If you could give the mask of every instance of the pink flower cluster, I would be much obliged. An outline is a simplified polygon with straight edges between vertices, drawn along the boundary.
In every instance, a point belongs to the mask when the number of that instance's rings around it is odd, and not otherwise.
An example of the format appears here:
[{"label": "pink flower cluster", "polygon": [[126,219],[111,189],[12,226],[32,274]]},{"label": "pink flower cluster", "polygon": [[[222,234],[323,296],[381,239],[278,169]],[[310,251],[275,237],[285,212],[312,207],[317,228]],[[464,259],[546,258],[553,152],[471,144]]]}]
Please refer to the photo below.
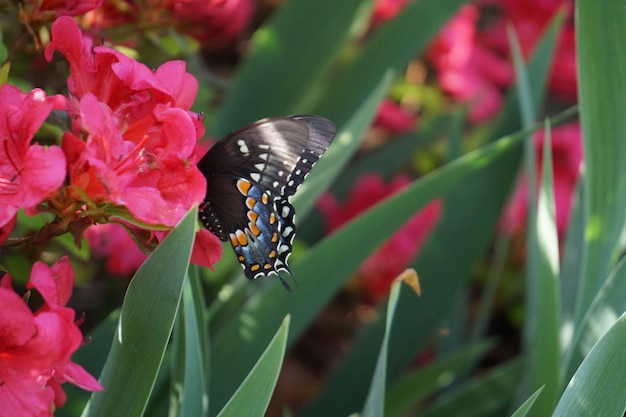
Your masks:
[{"label": "pink flower cluster", "polygon": [[[0,126],[3,136],[0,152],[0,219],[1,235],[4,239],[10,232],[17,210],[23,208],[33,211],[41,202],[56,215],[58,230],[49,236],[69,231],[77,240],[91,224],[114,221],[126,226],[162,230],[173,227],[193,205],[203,200],[207,182],[197,168],[196,141],[205,133],[199,116],[189,110],[197,93],[197,80],[185,70],[185,63],[178,61],[167,62],[154,71],[115,50],[104,47],[93,47],[90,39],[82,35],[75,22],[69,17],[60,17],[52,26],[52,40],[44,52],[49,60],[55,50],[63,53],[69,62],[71,75],[68,80],[69,100],[59,95],[47,97],[43,91],[36,89],[25,95],[11,85],[3,85],[0,91],[0,105],[3,116]],[[61,147],[54,145],[46,147],[32,142],[34,134],[51,111],[65,109],[71,118],[71,130],[64,132]],[[194,261],[210,267],[221,255],[221,245],[213,235],[204,229],[194,251]],[[147,241],[147,249],[155,244]]]},{"label": "pink flower cluster", "polygon": [[[499,12],[495,20],[483,29],[477,28],[482,9],[472,4],[464,5],[440,33],[430,47],[428,53],[428,59],[435,69],[440,86],[456,100],[469,106],[469,119],[474,122],[484,121],[494,116],[501,106],[503,90],[511,85],[514,76],[510,58],[509,43],[506,28],[511,22],[517,34],[525,57],[529,56],[552,17],[561,9],[569,10],[572,2],[568,0],[503,0],[495,2],[482,2],[483,5],[495,6]],[[576,78],[574,32],[573,19],[569,19],[561,31],[550,76],[550,92],[563,99],[576,100]]]},{"label": "pink flower cluster", "polygon": [[133,34],[142,29],[173,27],[179,32],[192,37],[202,43],[203,47],[210,49],[219,49],[235,42],[250,23],[254,10],[254,2],[250,0],[149,0],[142,1],[133,0],[121,0],[113,2],[107,2],[88,13],[82,18],[82,22],[92,30],[104,30],[112,28],[118,28],[125,24],[131,25]]},{"label": "pink flower cluster", "polygon": [[7,275],[0,280],[0,417],[30,416],[51,417],[54,410],[62,405],[66,398],[61,388],[61,383],[70,382],[90,391],[102,390],[100,384],[80,366],[70,361],[70,357],[83,342],[82,335],[76,324],[74,310],[66,306],[72,291],[74,280],[74,271],[66,256],[50,267],[39,261],[33,267],[28,287],[39,291],[45,304],[33,314],[25,301],[12,289],[11,276]]},{"label": "pink flower cluster", "polygon": [[[388,291],[393,281],[409,264],[415,257],[438,221],[442,208],[441,201],[437,200],[429,204],[409,219],[405,225],[391,237],[359,267],[357,278],[367,300],[374,303],[380,300]],[[411,183],[410,178],[400,175],[387,184],[378,174],[368,174],[360,178],[355,184],[345,202],[341,204],[330,194],[324,194],[317,205],[325,218],[327,234],[335,231],[350,220],[386,198],[401,190]]]}]

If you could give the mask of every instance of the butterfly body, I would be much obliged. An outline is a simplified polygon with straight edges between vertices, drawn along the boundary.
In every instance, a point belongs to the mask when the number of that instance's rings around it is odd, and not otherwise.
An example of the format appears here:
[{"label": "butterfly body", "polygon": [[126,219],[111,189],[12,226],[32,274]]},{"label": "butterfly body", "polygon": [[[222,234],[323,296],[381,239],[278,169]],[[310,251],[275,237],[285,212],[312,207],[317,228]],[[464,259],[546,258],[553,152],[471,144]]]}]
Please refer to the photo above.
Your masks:
[{"label": "butterfly body", "polygon": [[207,191],[204,203],[200,207],[199,217],[205,227],[222,240],[230,242],[247,278],[252,279],[277,274],[281,271],[291,274],[287,262],[295,235],[295,211],[289,200],[334,138],[335,128],[331,121],[316,116],[295,116],[282,118],[268,118],[232,132],[214,145],[197,165],[207,180]]}]

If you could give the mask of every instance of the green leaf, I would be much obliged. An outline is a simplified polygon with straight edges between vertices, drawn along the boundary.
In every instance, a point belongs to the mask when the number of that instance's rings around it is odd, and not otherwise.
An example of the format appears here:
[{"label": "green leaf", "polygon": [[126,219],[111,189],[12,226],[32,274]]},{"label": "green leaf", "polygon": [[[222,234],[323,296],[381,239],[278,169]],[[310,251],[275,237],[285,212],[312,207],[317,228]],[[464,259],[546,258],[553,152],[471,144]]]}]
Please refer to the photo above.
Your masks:
[{"label": "green leaf", "polygon": [[[559,324],[559,313],[560,309],[558,284],[559,262],[559,246],[556,219],[553,184],[550,124],[546,122],[543,150],[542,182],[535,217],[534,231],[529,233],[529,252],[533,252],[535,256],[527,258],[527,267],[533,273],[527,275],[527,286],[525,330],[525,341],[529,362],[528,375],[530,379],[530,389],[534,391],[544,386],[543,394],[538,398],[533,411],[538,416],[548,415],[554,410],[561,387],[560,377]],[[531,261],[536,262],[533,266],[528,265]]]},{"label": "green leaf", "polygon": [[363,417],[383,417],[385,405],[385,389],[387,384],[386,375],[389,337],[394,319],[394,315],[401,287],[404,282],[396,280],[392,285],[387,305],[387,311],[385,323],[385,331],[380,349],[373,376],[370,383],[370,387],[361,416]]},{"label": "green leaf", "polygon": [[190,273],[189,277],[186,281],[183,289],[182,308],[178,317],[177,324],[174,330],[174,346],[178,347],[178,352],[172,356],[178,360],[172,360],[172,388],[174,401],[170,405],[170,410],[176,410],[170,412],[170,416],[189,416],[197,417],[208,416],[209,403],[208,398],[208,340],[207,325],[202,314],[206,310],[202,294],[202,288],[194,268],[194,273]]},{"label": "green leaf", "polygon": [[626,351],[623,347],[626,343],[626,314],[623,314],[593,348],[574,375],[562,396],[552,417],[622,417],[626,411],[626,366]]},{"label": "green leaf", "polygon": [[564,363],[564,368],[566,380],[570,379],[578,366],[596,343],[608,330],[626,309],[626,267],[626,258],[622,258],[596,296],[576,330],[575,334],[571,341],[570,349]]},{"label": "green leaf", "polygon": [[474,417],[501,416],[509,406],[519,382],[522,372],[522,362],[518,360],[513,360],[490,370],[481,377],[472,380],[460,386],[439,399],[430,407],[420,412],[419,417]]},{"label": "green leaf", "polygon": [[458,375],[467,369],[496,344],[492,341],[481,341],[469,345],[427,364],[415,371],[400,378],[390,385],[386,395],[385,406],[385,417],[396,417],[407,411],[431,394],[448,387],[453,383],[457,381]]},{"label": "green leaf", "polygon": [[325,115],[341,125],[348,119],[353,109],[359,107],[363,100],[367,97],[372,85],[376,85],[384,74],[389,72],[396,73],[401,72],[406,64],[426,47],[429,41],[464,2],[460,0],[414,1],[407,5],[400,14],[374,31],[361,52],[332,84],[329,88],[330,93],[324,96],[317,107],[319,113]]},{"label": "green leaf", "polygon": [[260,417],[264,416],[280,371],[285,352],[290,318],[286,316],[277,332],[253,368],[237,390],[219,413],[217,417],[239,417],[243,416],[250,417]]},{"label": "green leaf", "polygon": [[513,417],[525,417],[543,390],[543,386],[536,391],[510,416]]},{"label": "green leaf", "polygon": [[[220,107],[215,128],[215,135],[222,136],[234,129],[263,117],[298,113],[303,111],[310,112],[310,109],[301,108],[301,101],[309,96],[316,85],[315,81],[327,70],[348,39],[352,25],[363,12],[360,7],[370,8],[370,1],[358,0],[346,0],[338,2],[333,0],[295,0],[287,3],[276,12],[269,22],[255,33],[252,41],[251,52],[246,59],[239,67],[233,84],[225,101]],[[327,115],[323,111],[319,115]]]},{"label": "green leaf", "polygon": [[83,417],[123,415],[134,416],[141,416],[145,408],[162,360],[172,329],[181,296],[192,247],[197,219],[197,208],[193,208],[155,250],[134,276],[126,293],[117,329],[110,352],[99,380],[105,391],[93,393],[90,402],[83,413]]},{"label": "green leaf", "polygon": [[626,67],[626,49],[623,44],[626,37],[626,2],[622,0],[582,0],[576,2],[577,31],[576,35],[578,76],[578,88],[585,159],[586,205],[588,209],[588,218],[585,233],[588,246],[585,259],[583,280],[579,286],[578,303],[575,318],[577,323],[583,316],[617,259],[620,246],[619,242],[624,225],[626,206],[626,165],[623,160],[626,153],[626,118],[621,114],[626,106],[626,79],[622,69]]}]

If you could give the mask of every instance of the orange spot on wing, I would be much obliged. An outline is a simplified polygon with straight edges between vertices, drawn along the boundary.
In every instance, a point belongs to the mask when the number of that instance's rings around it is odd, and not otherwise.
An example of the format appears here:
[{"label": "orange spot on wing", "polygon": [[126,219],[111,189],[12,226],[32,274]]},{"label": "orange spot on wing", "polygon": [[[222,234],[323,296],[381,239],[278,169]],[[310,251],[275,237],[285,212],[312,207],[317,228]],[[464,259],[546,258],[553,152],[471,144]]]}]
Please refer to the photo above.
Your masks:
[{"label": "orange spot on wing", "polygon": [[246,236],[241,230],[237,230],[236,235],[237,240],[238,244],[242,246],[246,246],[248,244],[248,240]]},{"label": "orange spot on wing", "polygon": [[260,234],[261,233],[259,228],[253,223],[249,223],[249,227],[251,231],[255,236],[259,236]]},{"label": "orange spot on wing", "polygon": [[251,187],[251,183],[248,181],[243,179],[239,179],[237,182],[237,188],[240,192],[242,195],[247,196],[249,191]]}]

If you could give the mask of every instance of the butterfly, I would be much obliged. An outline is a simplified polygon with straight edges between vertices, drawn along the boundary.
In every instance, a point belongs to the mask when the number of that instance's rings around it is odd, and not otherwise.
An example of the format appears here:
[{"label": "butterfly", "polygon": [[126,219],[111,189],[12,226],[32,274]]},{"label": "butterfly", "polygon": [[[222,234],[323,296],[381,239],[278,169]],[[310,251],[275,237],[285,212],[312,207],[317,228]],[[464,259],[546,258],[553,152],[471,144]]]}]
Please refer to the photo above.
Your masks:
[{"label": "butterfly", "polygon": [[199,209],[199,217],[204,226],[221,240],[230,242],[247,278],[252,279],[274,275],[278,277],[288,291],[289,287],[279,274],[281,270],[291,275],[288,261],[296,231],[294,209],[289,200],[334,139],[336,130],[332,122],[322,117],[305,115],[263,119],[232,132],[213,145],[208,152],[197,164],[207,181],[206,197]]}]

